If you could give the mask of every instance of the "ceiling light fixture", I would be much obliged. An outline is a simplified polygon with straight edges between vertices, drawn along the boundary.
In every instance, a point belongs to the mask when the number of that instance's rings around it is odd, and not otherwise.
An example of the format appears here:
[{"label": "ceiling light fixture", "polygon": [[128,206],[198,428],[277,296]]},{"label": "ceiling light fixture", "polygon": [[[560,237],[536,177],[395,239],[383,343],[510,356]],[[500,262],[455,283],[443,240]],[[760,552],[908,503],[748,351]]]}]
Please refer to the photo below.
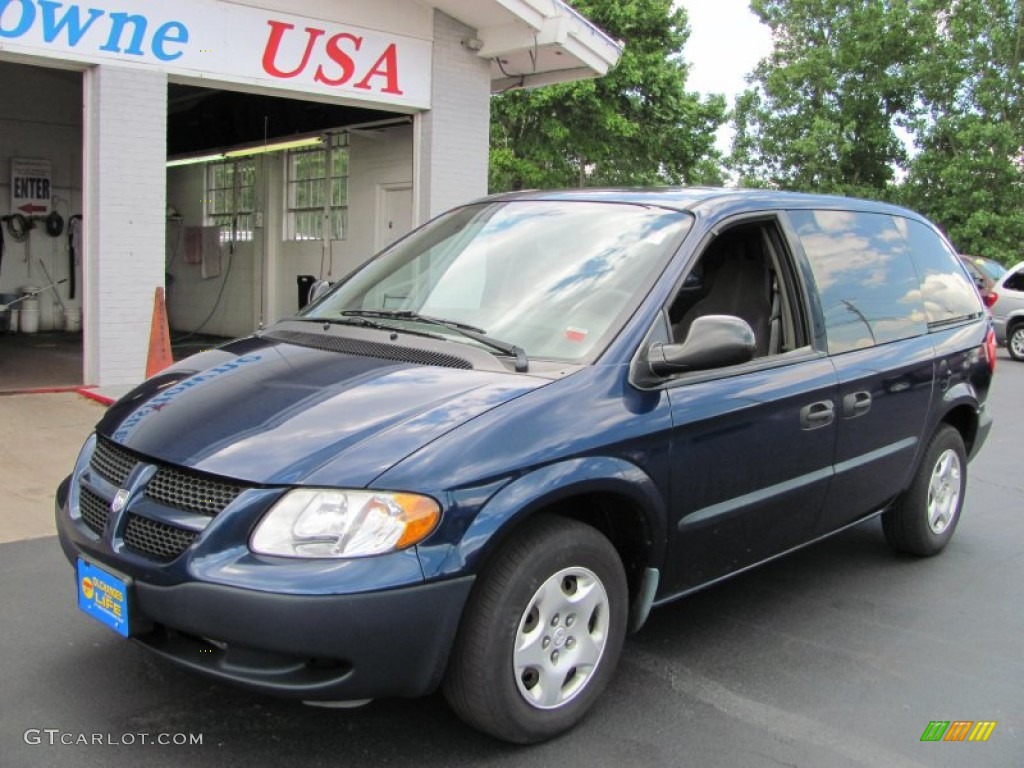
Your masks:
[{"label": "ceiling light fixture", "polygon": [[318,146],[322,145],[324,139],[321,135],[283,140],[273,143],[256,145],[227,150],[219,153],[171,158],[166,161],[166,168],[213,162],[228,159],[241,158],[274,152]]}]

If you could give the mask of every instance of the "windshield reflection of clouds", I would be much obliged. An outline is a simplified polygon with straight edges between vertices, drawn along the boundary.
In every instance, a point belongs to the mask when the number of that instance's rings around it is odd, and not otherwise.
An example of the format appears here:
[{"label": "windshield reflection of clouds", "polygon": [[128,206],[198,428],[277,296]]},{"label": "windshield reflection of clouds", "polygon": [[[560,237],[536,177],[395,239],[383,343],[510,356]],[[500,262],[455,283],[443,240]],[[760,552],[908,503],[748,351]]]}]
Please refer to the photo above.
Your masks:
[{"label": "windshield reflection of clouds", "polygon": [[579,359],[586,356],[631,299],[669,257],[669,252],[691,220],[678,212],[627,205],[531,201],[482,207],[462,227],[403,264],[397,264],[379,281],[386,284],[399,271],[406,268],[414,281],[401,308],[468,323],[486,329],[490,335],[521,346],[532,356]]}]

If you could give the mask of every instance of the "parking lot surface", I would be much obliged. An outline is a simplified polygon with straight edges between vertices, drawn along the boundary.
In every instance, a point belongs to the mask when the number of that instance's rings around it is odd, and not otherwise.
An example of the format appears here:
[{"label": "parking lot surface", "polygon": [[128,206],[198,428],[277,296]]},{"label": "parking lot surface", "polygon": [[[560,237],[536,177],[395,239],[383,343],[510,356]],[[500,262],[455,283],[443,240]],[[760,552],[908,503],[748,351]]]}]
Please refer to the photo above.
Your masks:
[{"label": "parking lot surface", "polygon": [[[1024,755],[1024,538],[1022,455],[1024,451],[1024,367],[1002,353],[989,405],[997,420],[987,445],[971,466],[966,507],[954,540],[941,556],[921,560],[890,553],[877,520],[654,612],[644,631],[628,639],[616,679],[583,725],[556,741],[530,748],[511,747],[475,733],[454,718],[439,695],[412,701],[379,701],[357,710],[316,709],[252,695],[179,672],[81,614],[76,607],[74,575],[52,534],[51,490],[42,495],[22,494],[24,533],[10,533],[0,547],[0,766],[244,766],[289,764],[311,766],[562,766],[1021,766]],[[986,742],[921,742],[931,721],[995,721]],[[9,442],[1,448],[3,459],[33,473]],[[66,474],[78,445],[60,456]]]}]

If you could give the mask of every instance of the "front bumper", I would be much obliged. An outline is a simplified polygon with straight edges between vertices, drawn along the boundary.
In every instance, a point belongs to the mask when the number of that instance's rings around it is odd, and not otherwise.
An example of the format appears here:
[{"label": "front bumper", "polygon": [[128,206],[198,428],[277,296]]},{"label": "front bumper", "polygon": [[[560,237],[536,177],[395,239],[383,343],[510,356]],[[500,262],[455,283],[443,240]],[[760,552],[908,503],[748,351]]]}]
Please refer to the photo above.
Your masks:
[{"label": "front bumper", "polygon": [[261,693],[306,700],[334,701],[427,694],[436,688],[443,674],[463,606],[473,581],[469,577],[423,586],[362,595],[306,596],[271,594],[214,585],[191,583],[167,588],[136,582],[134,608],[154,624],[153,630],[132,639],[179,666]]},{"label": "front bumper", "polygon": [[175,664],[204,675],[262,693],[311,701],[338,701],[427,694],[437,687],[443,674],[465,602],[474,581],[472,576],[350,594],[326,594],[321,580],[314,593],[303,594],[292,581],[286,591],[268,591],[276,565],[266,566],[258,589],[186,578],[176,583],[159,583],[167,578],[165,568],[141,569],[87,536],[79,521],[72,519],[68,505],[68,480],[57,493],[56,518],[60,544],[72,565],[80,557],[131,578],[129,610],[133,640]]}]

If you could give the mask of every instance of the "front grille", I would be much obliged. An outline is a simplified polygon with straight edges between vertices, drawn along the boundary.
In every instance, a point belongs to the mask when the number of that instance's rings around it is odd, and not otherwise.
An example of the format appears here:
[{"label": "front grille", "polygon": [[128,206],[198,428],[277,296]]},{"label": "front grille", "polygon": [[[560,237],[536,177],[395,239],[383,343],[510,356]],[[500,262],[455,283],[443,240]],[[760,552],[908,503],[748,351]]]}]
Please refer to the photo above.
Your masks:
[{"label": "front grille", "polygon": [[473,367],[470,361],[460,356],[429,350],[350,338],[292,331],[279,330],[266,333],[262,338],[285,342],[293,345],[352,355],[434,366],[463,369],[469,369]]},{"label": "front grille", "polygon": [[129,549],[158,560],[166,562],[173,560],[184,552],[198,536],[196,532],[180,528],[133,514],[129,514],[123,538],[125,544]]},{"label": "front grille", "polygon": [[93,469],[106,480],[119,488],[125,488],[130,474],[138,462],[136,458],[112,442],[101,437],[98,441],[90,462]]},{"label": "front grille", "polygon": [[162,466],[146,486],[146,496],[163,505],[212,517],[218,514],[246,488],[244,486],[201,474]]},{"label": "front grille", "polygon": [[79,489],[79,508],[81,516],[86,525],[97,534],[101,536],[105,529],[109,514],[109,503],[90,489],[80,484]]}]

